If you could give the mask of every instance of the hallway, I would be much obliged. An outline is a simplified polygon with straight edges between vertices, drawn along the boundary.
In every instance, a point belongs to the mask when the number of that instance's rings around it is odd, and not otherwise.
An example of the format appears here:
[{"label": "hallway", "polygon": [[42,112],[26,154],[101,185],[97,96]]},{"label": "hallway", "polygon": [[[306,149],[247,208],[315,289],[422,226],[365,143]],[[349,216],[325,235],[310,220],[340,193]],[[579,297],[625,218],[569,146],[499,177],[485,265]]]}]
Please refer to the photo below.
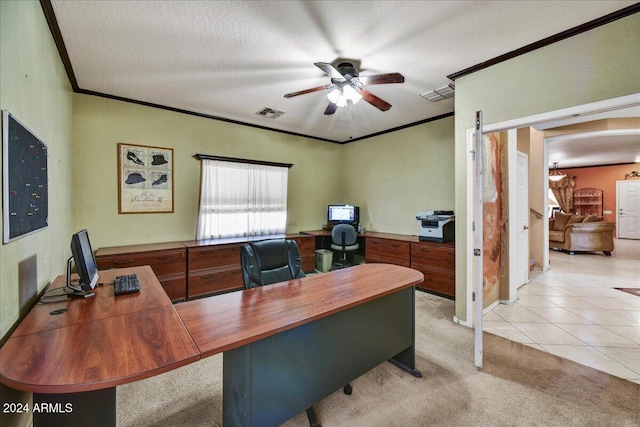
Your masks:
[{"label": "hallway", "polygon": [[544,273],[536,269],[530,273],[530,283],[519,288],[517,301],[512,305],[499,305],[484,316],[484,331],[507,338],[640,384],[640,297],[614,288],[640,288],[640,240],[614,239],[615,249],[609,258],[600,253],[589,253],[572,255],[550,250],[550,269]]}]

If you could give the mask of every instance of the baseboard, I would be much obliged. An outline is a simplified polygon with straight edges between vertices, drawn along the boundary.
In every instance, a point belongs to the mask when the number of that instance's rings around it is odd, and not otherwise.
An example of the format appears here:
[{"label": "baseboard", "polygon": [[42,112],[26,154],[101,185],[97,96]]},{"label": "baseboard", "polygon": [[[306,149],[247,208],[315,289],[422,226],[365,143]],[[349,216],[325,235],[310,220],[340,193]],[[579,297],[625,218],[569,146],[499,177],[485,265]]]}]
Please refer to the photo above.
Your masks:
[{"label": "baseboard", "polygon": [[453,322],[469,328],[472,328],[472,324],[466,321],[464,321],[454,316],[453,318]]}]

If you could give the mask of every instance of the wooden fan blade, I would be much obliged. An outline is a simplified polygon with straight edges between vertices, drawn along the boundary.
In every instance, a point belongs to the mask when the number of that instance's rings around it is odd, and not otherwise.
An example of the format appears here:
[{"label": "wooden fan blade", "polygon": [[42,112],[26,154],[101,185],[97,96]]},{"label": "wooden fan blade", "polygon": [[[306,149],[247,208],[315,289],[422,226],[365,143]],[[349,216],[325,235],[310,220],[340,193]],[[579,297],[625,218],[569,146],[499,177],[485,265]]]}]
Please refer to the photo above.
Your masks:
[{"label": "wooden fan blade", "polygon": [[301,95],[318,91],[324,90],[333,86],[334,85],[323,85],[325,86],[321,86],[296,92],[290,93],[284,95],[285,98],[290,98],[292,97]]},{"label": "wooden fan blade", "polygon": [[385,84],[392,83],[403,83],[405,79],[403,75],[399,73],[386,73],[388,74],[383,74],[368,76],[359,76],[358,78],[362,84],[367,85]]},{"label": "wooden fan blade", "polygon": [[321,69],[324,72],[332,78],[345,80],[344,76],[332,65],[328,63],[316,62],[318,63],[314,63],[314,65]]},{"label": "wooden fan blade", "polygon": [[360,94],[364,100],[377,108],[382,111],[386,111],[391,108],[391,104],[390,104],[368,91],[364,89],[359,89]]},{"label": "wooden fan blade", "polygon": [[324,113],[324,115],[331,115],[335,113],[337,109],[337,105],[333,103],[330,102],[327,107]]}]

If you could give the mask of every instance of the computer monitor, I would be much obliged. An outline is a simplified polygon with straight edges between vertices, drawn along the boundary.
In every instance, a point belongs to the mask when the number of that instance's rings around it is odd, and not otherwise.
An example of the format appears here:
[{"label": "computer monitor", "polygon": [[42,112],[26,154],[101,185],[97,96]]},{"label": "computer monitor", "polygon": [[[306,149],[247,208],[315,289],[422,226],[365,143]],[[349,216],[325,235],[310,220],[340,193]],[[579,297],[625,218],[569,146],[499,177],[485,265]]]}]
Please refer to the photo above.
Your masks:
[{"label": "computer monitor", "polygon": [[346,223],[350,224],[355,225],[359,224],[359,207],[351,205],[345,204],[334,204],[328,205],[327,220],[327,225],[336,225],[342,223]]},{"label": "computer monitor", "polygon": [[[98,280],[98,272],[94,255],[91,246],[87,230],[84,229],[72,235],[71,244],[72,257],[68,259],[67,284],[73,290],[78,292],[87,291],[95,288]],[[79,282],[72,282],[70,278],[70,269],[72,258],[77,272],[80,277]]]}]

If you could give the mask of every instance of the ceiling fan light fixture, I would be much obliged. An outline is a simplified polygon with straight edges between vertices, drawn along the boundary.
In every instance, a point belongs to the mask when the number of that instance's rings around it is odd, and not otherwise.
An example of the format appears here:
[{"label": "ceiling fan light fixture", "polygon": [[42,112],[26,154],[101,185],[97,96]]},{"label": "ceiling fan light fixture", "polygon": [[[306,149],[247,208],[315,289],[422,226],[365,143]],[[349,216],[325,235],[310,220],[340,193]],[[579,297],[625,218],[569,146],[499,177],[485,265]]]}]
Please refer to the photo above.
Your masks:
[{"label": "ceiling fan light fixture", "polygon": [[558,169],[558,162],[554,162],[554,167],[550,174],[549,175],[549,180],[554,181],[558,181],[566,177],[567,175],[563,173],[561,173]]},{"label": "ceiling fan light fixture", "polygon": [[345,86],[343,89],[343,95],[346,99],[351,101],[353,105],[354,104],[355,104],[362,99],[362,97],[353,87],[349,85],[350,86]]},{"label": "ceiling fan light fixture", "polygon": [[329,101],[335,104],[339,107],[344,107],[348,105],[348,101],[351,101],[352,104],[356,104],[362,97],[354,88],[348,85],[341,88],[335,88],[326,95]]}]

